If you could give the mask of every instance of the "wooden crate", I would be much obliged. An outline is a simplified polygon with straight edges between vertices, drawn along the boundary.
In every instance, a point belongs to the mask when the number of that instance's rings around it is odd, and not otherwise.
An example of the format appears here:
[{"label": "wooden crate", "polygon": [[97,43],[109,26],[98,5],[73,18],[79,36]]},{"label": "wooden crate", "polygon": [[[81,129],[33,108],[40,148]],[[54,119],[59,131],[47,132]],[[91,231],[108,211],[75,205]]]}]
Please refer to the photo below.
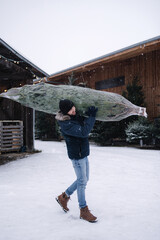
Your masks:
[{"label": "wooden crate", "polygon": [[0,152],[8,152],[19,151],[23,145],[23,121],[15,120],[7,120],[3,121],[0,121]]}]

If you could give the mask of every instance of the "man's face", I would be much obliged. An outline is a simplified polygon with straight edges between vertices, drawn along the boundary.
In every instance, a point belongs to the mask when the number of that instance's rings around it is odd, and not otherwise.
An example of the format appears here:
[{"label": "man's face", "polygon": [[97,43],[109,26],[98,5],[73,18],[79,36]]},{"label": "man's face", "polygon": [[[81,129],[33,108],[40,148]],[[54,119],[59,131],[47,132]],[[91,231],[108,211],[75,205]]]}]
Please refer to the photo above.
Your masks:
[{"label": "man's face", "polygon": [[74,105],[69,112],[66,114],[71,115],[76,115],[76,109]]}]

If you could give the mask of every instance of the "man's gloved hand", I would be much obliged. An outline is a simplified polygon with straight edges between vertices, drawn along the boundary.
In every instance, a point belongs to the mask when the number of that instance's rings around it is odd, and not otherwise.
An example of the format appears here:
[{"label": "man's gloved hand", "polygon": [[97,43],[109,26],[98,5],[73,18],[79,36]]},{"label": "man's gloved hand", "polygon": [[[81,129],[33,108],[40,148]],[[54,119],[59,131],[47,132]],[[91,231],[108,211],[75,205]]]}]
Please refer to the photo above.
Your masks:
[{"label": "man's gloved hand", "polygon": [[98,108],[96,108],[93,106],[91,106],[91,108],[90,106],[86,112],[86,115],[90,116],[95,117],[98,110]]}]

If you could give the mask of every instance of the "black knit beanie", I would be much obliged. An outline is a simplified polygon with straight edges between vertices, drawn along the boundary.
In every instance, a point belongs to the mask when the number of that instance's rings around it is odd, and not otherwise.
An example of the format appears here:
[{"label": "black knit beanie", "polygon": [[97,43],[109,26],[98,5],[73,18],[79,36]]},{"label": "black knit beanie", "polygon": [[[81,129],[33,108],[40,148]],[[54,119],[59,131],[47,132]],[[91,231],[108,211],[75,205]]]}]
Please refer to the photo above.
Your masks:
[{"label": "black knit beanie", "polygon": [[71,110],[74,105],[73,102],[67,99],[62,99],[64,100],[60,100],[59,104],[59,108],[61,112],[65,115]]}]

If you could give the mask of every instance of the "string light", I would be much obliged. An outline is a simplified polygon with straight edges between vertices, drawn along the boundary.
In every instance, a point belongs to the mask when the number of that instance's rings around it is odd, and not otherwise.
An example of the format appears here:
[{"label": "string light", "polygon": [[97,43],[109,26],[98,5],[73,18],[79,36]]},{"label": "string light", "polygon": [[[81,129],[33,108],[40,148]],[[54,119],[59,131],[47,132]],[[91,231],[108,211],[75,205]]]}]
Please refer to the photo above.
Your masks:
[{"label": "string light", "polygon": [[16,64],[19,64],[19,62],[25,62],[21,60],[22,61],[18,61],[8,58],[7,58],[2,55],[0,55],[0,58],[5,60],[6,61],[12,62]]},{"label": "string light", "polygon": [[39,78],[37,76],[35,80],[33,80],[33,84],[36,84],[42,82],[48,82],[47,79],[48,81],[47,77]]},{"label": "string light", "polygon": [[[18,65],[21,63],[25,63],[25,61],[21,60],[16,61],[18,60],[12,60],[14,59],[7,58],[2,55],[0,55],[0,59],[2,59],[6,62],[11,62]],[[29,69],[27,68],[29,67],[25,67],[26,70],[31,71],[29,72],[33,75],[34,79],[35,77],[38,78],[38,76],[36,76],[34,72],[33,72]]]},{"label": "string light", "polygon": [[[47,78],[46,77],[42,78],[39,78],[39,77],[35,75],[35,73],[26,66],[25,69],[29,71],[30,71],[30,73],[34,76],[32,77],[37,79],[33,81],[35,82],[33,84],[37,83],[38,81],[38,83],[43,82],[47,82]],[[25,61],[20,60],[16,61],[18,60],[12,60],[14,59],[7,58],[2,55],[0,55],[0,59],[2,59],[6,62],[11,62],[18,65],[21,63],[25,63]],[[5,92],[7,92],[6,88],[4,91]],[[20,85],[21,87],[21,84]]]}]

